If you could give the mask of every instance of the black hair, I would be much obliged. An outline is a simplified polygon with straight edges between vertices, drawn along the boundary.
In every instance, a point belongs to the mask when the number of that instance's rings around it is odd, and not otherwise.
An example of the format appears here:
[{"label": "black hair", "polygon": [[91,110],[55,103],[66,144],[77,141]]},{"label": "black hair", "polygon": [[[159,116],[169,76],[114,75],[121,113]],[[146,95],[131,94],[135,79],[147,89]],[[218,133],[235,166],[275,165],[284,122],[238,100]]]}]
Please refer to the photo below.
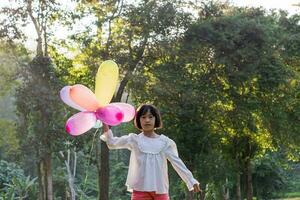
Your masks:
[{"label": "black hair", "polygon": [[140,121],[141,116],[145,115],[148,111],[155,117],[155,122],[154,129],[155,127],[157,129],[162,128],[162,122],[160,113],[158,109],[154,106],[150,104],[144,104],[137,108],[136,115],[134,121],[134,123],[135,127],[141,130],[143,130],[142,129]]}]

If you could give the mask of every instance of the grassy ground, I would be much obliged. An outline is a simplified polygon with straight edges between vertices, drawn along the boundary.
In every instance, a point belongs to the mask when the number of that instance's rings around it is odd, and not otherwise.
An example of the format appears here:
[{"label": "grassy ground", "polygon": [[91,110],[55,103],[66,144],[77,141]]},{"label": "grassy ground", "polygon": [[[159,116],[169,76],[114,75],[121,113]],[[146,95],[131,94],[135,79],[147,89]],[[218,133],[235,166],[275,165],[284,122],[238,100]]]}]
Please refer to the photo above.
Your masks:
[{"label": "grassy ground", "polygon": [[300,200],[300,197],[295,197],[297,198],[289,198],[279,199],[275,199],[278,200]]},{"label": "grassy ground", "polygon": [[300,192],[292,192],[294,193],[289,193],[285,194],[283,198],[277,199],[275,200],[300,200]]},{"label": "grassy ground", "polygon": [[287,193],[280,198],[280,200],[300,200],[300,168],[298,167],[294,172],[292,178],[290,180],[289,191],[291,191]]}]

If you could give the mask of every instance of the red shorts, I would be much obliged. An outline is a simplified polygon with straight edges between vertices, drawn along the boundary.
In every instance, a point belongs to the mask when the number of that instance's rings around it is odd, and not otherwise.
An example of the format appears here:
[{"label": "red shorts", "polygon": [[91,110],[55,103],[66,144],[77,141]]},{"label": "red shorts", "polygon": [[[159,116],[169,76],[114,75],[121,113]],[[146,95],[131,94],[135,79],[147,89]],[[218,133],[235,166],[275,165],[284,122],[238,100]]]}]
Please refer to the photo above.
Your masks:
[{"label": "red shorts", "polygon": [[136,191],[134,190],[132,194],[131,200],[169,200],[169,198],[168,194],[157,194],[154,192],[150,192]]}]

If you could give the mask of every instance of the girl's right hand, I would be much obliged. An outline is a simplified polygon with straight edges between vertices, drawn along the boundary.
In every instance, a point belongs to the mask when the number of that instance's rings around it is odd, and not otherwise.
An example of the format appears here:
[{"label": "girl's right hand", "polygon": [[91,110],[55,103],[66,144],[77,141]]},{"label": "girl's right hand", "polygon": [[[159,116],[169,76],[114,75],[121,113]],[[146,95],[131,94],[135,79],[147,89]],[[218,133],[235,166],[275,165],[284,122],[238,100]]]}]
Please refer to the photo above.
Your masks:
[{"label": "girl's right hand", "polygon": [[109,126],[107,124],[103,123],[102,125],[102,129],[104,133],[109,131]]},{"label": "girl's right hand", "polygon": [[201,192],[200,184],[194,184],[193,187],[193,192],[197,193],[200,192]]}]

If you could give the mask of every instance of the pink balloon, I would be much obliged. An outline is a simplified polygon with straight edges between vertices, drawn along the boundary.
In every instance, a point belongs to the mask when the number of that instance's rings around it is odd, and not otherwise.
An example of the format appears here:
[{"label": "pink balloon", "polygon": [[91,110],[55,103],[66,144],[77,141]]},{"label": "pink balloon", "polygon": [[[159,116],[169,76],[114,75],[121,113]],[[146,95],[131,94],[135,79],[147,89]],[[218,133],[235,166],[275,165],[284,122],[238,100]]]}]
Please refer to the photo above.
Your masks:
[{"label": "pink balloon", "polygon": [[82,111],[86,110],[84,109],[78,105],[74,102],[72,100],[70,97],[70,92],[71,86],[66,86],[62,88],[60,92],[60,97],[64,103],[70,106],[71,107],[81,111]]},{"label": "pink balloon", "polygon": [[86,132],[92,128],[96,123],[97,118],[94,112],[89,112],[83,111],[85,112],[80,112],[74,115],[68,119],[65,127],[66,131],[71,135],[76,136],[80,135]]},{"label": "pink balloon", "polygon": [[95,95],[90,89],[83,85],[79,84],[75,85],[70,88],[70,97],[72,101],[81,107],[89,111],[96,111],[100,106],[98,101]]},{"label": "pink balloon", "polygon": [[112,105],[117,107],[123,112],[124,116],[123,120],[121,121],[124,122],[128,122],[132,120],[135,116],[135,109],[132,105],[125,103],[121,103],[122,102],[118,103],[112,103],[108,105]]},{"label": "pink balloon", "polygon": [[99,108],[96,112],[97,119],[101,120],[104,123],[113,126],[117,125],[121,123],[124,117],[124,115],[122,111],[116,106],[110,104],[102,108]]}]

